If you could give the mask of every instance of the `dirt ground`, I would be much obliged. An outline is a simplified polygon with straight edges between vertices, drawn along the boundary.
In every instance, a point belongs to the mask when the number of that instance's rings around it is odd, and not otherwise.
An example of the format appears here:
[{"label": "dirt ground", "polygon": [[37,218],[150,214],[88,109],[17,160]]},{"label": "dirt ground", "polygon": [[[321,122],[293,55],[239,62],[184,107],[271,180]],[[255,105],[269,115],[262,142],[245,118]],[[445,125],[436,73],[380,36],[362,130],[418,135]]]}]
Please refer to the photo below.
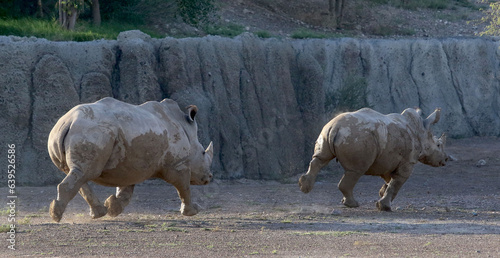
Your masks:
[{"label": "dirt ground", "polygon": [[333,36],[346,36],[360,38],[416,38],[439,37],[467,37],[474,36],[483,31],[486,24],[479,22],[484,15],[483,9],[488,9],[488,5],[475,0],[467,1],[472,4],[466,8],[457,1],[449,1],[449,5],[445,9],[437,8],[406,8],[398,7],[397,1],[391,1],[392,4],[383,4],[384,1],[350,0],[345,2],[343,21],[340,30],[328,23],[328,1],[322,0],[311,0],[307,1],[299,0],[220,0],[219,12],[222,19],[226,21],[242,25],[250,32],[266,31],[274,36],[283,37],[288,37],[299,29],[311,30]]},{"label": "dirt ground", "polygon": [[[17,187],[16,250],[5,250],[1,255],[63,257],[80,256],[181,257],[274,256],[297,257],[331,257],[338,256],[371,257],[498,257],[500,253],[500,138],[471,138],[449,141],[447,150],[456,160],[441,168],[433,168],[419,164],[393,203],[393,212],[377,212],[375,206],[379,189],[383,182],[380,178],[364,176],[354,190],[361,207],[357,208],[345,208],[340,204],[341,194],[336,185],[342,175],[338,165],[333,162],[328,167],[329,172],[322,172],[311,194],[302,194],[296,182],[298,175],[285,183],[243,180],[233,181],[216,181],[207,186],[194,186],[192,192],[194,199],[204,208],[197,216],[185,217],[179,213],[180,202],[173,187],[159,181],[148,181],[137,186],[133,199],[122,215],[115,218],[105,217],[93,221],[88,214],[88,207],[80,195],[71,201],[60,224],[52,222],[48,213],[48,205],[56,195],[56,186],[42,187]],[[102,200],[115,191],[111,188],[94,186]],[[7,188],[0,188],[1,194],[8,197]]]}]

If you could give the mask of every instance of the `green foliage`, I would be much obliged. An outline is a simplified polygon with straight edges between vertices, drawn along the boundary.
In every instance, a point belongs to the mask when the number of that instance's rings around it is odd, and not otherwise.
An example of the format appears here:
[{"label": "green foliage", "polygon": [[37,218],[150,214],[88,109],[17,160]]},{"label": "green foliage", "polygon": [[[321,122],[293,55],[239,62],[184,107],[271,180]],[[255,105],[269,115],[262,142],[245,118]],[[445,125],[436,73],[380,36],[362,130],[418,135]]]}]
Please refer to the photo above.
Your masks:
[{"label": "green foliage", "polygon": [[[64,0],[60,2],[61,6],[61,9],[65,12],[71,13],[71,12],[73,9],[79,11],[77,12],[82,12],[89,6],[85,5],[85,0]],[[58,1],[58,5],[59,7],[59,3]]]},{"label": "green foliage", "polygon": [[367,99],[367,83],[366,78],[358,76],[350,75],[345,79],[344,84],[337,92],[337,101],[336,110],[348,110],[350,111],[359,109],[368,106]]},{"label": "green foliage", "polygon": [[[101,15],[104,20],[109,20],[137,24],[146,24],[152,22],[154,23],[156,18],[161,17],[162,21],[170,22],[174,20],[177,12],[178,12],[176,0],[122,0],[104,1],[100,0],[100,5]],[[90,17],[91,13],[86,14]]]},{"label": "green foliage", "polygon": [[232,23],[230,23],[226,25],[216,25],[212,24],[204,26],[203,29],[207,34],[214,35],[218,35],[228,37],[234,37],[244,32],[244,27],[240,25]]},{"label": "green foliage", "polygon": [[330,111],[334,110],[337,112],[353,111],[365,107],[369,107],[367,100],[367,83],[366,78],[358,76],[352,75],[348,75],[344,80],[343,86],[336,91],[328,95],[325,104],[325,108]]},{"label": "green foliage", "polygon": [[459,6],[465,7],[473,9],[477,9],[476,5],[472,3],[468,0],[455,0],[456,4]]},{"label": "green foliage", "polygon": [[326,38],[328,37],[326,34],[320,33],[310,30],[301,28],[295,31],[291,34],[291,37],[295,39],[299,39],[316,38]]},{"label": "green foliage", "polygon": [[266,31],[256,31],[254,34],[259,37],[262,38],[268,38],[272,37],[272,34],[270,32]]},{"label": "green foliage", "polygon": [[0,225],[0,233],[4,233],[9,232],[11,228],[10,229],[10,225],[5,224],[1,224],[3,225]]},{"label": "green foliage", "polygon": [[134,10],[136,6],[140,3],[140,0],[121,0],[103,1],[101,0],[99,4],[100,6],[101,16],[103,20],[109,20],[114,19],[122,21],[126,21],[135,20],[133,21],[141,20],[141,18],[137,16]]},{"label": "green foliage", "polygon": [[[90,22],[81,22],[75,30],[76,31],[70,31],[62,29],[55,20],[51,21],[47,20],[27,18],[21,19],[0,19],[0,35],[27,36],[25,37],[34,36],[40,38],[44,38],[55,41],[89,41],[99,39],[116,39],[116,38],[120,32],[137,28],[136,25],[117,22],[105,22],[99,27],[95,27],[90,24]],[[154,37],[158,37],[160,36],[144,28],[140,29]]]},{"label": "green foliage", "polygon": [[12,17],[16,18],[20,17],[33,16],[37,11],[37,0],[0,0],[0,18]]},{"label": "green foliage", "polygon": [[484,15],[479,22],[488,24],[485,28],[480,34],[482,36],[486,35],[495,36],[500,36],[500,2],[492,2],[494,3],[489,3],[489,9],[483,11]]},{"label": "green foliage", "polygon": [[212,0],[176,0],[178,9],[180,15],[186,23],[193,25],[197,25],[208,22],[210,14],[215,10],[215,7]]}]

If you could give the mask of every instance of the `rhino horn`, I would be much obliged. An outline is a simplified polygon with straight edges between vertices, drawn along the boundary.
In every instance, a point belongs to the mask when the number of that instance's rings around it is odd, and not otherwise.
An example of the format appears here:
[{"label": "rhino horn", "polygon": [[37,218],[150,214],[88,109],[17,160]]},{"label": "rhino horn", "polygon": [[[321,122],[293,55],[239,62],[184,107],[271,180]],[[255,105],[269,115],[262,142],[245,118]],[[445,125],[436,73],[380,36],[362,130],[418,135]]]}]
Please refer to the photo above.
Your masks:
[{"label": "rhino horn", "polygon": [[442,133],[441,137],[439,138],[441,141],[444,146],[446,144],[446,140],[447,136],[446,133]]},{"label": "rhino horn", "polygon": [[424,127],[428,130],[430,129],[430,125],[432,125],[438,122],[440,118],[440,114],[441,110],[440,108],[437,108],[435,111],[424,120]]},{"label": "rhino horn", "polygon": [[209,145],[205,151],[206,155],[207,153],[212,161],[213,158],[213,142],[211,141]]},{"label": "rhino horn", "polygon": [[419,116],[423,115],[422,114],[422,110],[421,109],[417,107],[418,108],[415,108],[416,111]]}]

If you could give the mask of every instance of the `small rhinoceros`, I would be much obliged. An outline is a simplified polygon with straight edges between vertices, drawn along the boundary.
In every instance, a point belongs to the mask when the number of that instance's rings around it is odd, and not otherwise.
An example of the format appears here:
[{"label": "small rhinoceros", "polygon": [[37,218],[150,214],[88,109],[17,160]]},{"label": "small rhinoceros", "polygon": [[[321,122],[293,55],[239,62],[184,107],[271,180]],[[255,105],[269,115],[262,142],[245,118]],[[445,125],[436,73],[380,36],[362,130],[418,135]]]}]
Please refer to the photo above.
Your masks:
[{"label": "small rhinoceros", "polygon": [[444,166],[448,158],[444,150],[446,138],[444,134],[439,139],[431,134],[430,126],[438,122],[440,117],[440,109],[437,109],[424,120],[421,116],[421,110],[408,108],[400,114],[395,113],[386,115],[381,114],[369,108],[364,108],[354,112],[341,113],[324,126],[315,144],[314,153],[307,172],[299,180],[299,185],[302,192],[307,193],[312,190],[317,175],[321,168],[328,164],[330,160],[336,158],[345,171],[343,176],[338,185],[340,190],[344,196],[342,202],[346,207],[359,207],[358,203],[353,196],[353,189],[359,178],[363,175],[381,176],[386,181],[379,192],[381,198],[377,203],[377,208],[382,211],[390,211],[392,202],[401,187],[412,173],[414,165],[418,162],[437,167]]},{"label": "small rhinoceros", "polygon": [[[133,193],[134,185],[151,178],[161,178],[175,187],[182,202],[181,213],[188,216],[197,214],[199,208],[197,204],[191,202],[190,184],[197,185],[209,184],[212,177],[210,171],[213,155],[213,146],[211,142],[206,151],[198,141],[195,117],[198,110],[194,105],[187,107],[187,114],[182,111],[174,100],[166,99],[160,102],[152,101],[139,105],[132,105],[110,98],[105,98],[94,103],[78,105],[60,118],[50,133],[48,141],[48,151],[54,164],[67,175],[58,186],[58,197],[50,204],[50,214],[53,220],[59,222],[68,203],[79,192],[90,206],[90,215],[95,219],[107,214],[114,217],[120,214],[129,202]],[[116,195],[111,195],[102,205],[87,183],[89,181],[106,186],[117,187]]]}]

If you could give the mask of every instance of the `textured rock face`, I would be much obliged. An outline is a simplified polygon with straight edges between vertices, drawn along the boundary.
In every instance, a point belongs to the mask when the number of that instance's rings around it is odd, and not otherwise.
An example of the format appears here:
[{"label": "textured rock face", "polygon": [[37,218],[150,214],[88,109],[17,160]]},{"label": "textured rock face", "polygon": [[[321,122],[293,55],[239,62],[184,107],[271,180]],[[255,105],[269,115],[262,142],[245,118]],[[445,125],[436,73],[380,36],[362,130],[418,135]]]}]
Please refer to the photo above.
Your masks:
[{"label": "textured rock face", "polygon": [[214,176],[220,178],[278,179],[304,172],[313,150],[314,142],[324,124],[338,112],[367,105],[382,113],[399,112],[408,107],[421,107],[427,116],[437,107],[442,107],[442,119],[436,126],[436,132],[447,132],[450,137],[468,137],[476,135],[489,135],[500,136],[499,42],[487,39],[375,40],[342,39],[334,40],[296,40],[260,39],[248,34],[232,39],[216,37],[176,39],[153,39],[137,30],[121,33],[117,41],[97,41],[84,43],[60,42],[12,37],[0,37],[0,120],[4,131],[0,136],[3,143],[15,143],[18,147],[18,182],[37,185],[57,182],[63,176],[50,161],[46,148],[48,133],[59,117],[77,104],[95,101],[107,95],[135,104],[168,97],[177,101],[181,108],[194,103],[200,110],[198,118],[200,141],[205,147],[212,139],[215,145],[213,168]]}]

